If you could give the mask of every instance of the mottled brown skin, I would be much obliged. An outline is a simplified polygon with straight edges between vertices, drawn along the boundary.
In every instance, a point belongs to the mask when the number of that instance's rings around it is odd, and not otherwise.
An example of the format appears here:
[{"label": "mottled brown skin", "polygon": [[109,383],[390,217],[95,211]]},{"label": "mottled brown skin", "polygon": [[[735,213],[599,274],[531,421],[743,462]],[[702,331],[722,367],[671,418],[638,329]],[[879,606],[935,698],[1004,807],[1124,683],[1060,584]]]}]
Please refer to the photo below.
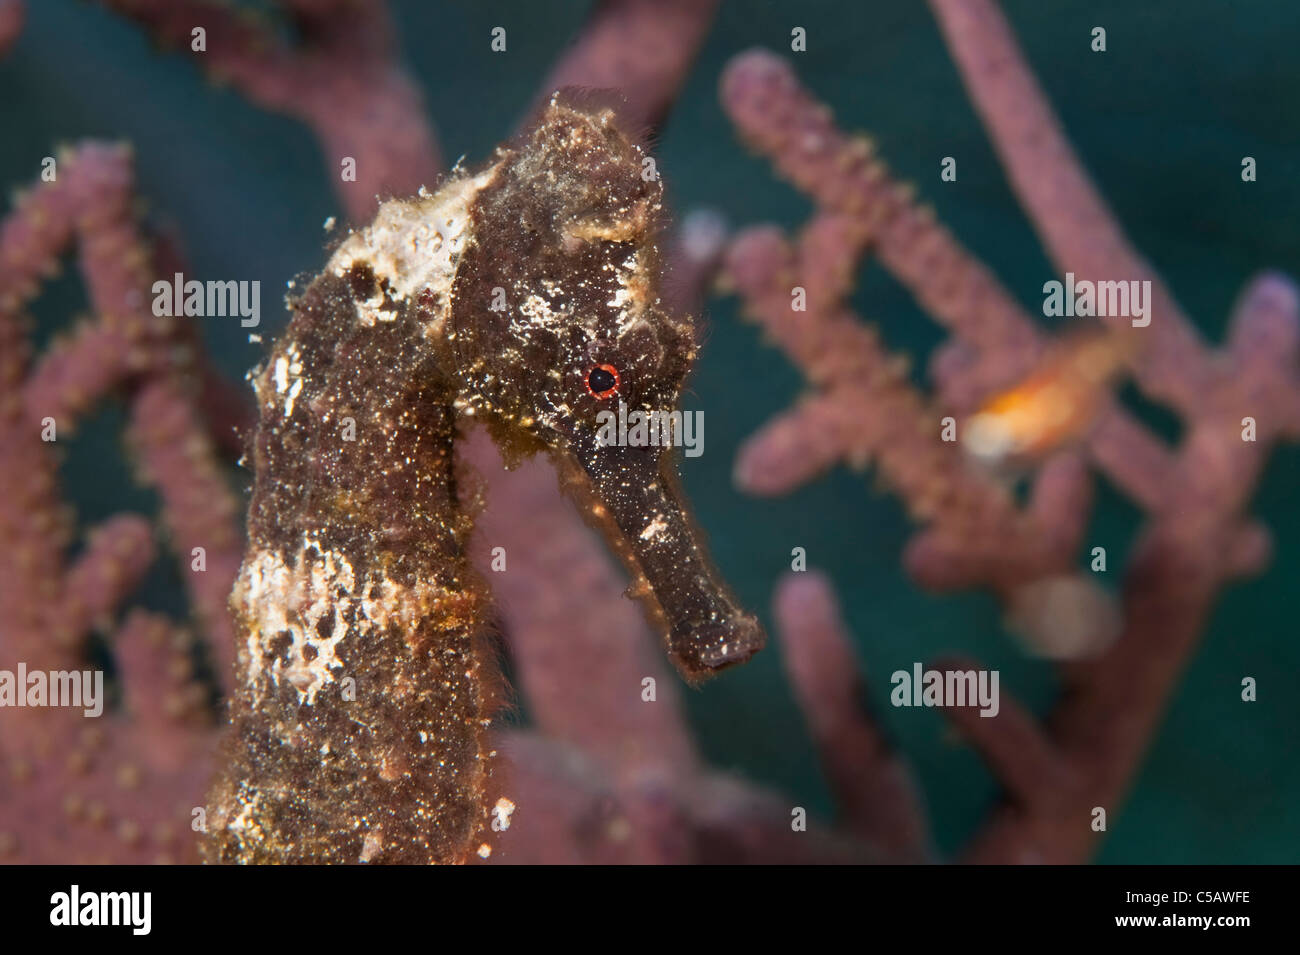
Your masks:
[{"label": "mottled brown skin", "polygon": [[[308,706],[288,679],[275,683],[251,672],[247,649],[240,647],[241,688],[232,706],[233,725],[220,781],[213,793],[207,856],[210,861],[269,862],[358,862],[416,863],[461,861],[485,824],[487,678],[481,646],[486,594],[464,556],[472,521],[458,501],[453,454],[453,388],[432,345],[418,333],[419,309],[407,307],[397,322],[372,328],[356,328],[354,298],[374,277],[358,267],[348,279],[322,275],[295,304],[289,332],[257,379],[264,412],[253,452],[256,481],[250,513],[250,552],[294,553],[306,534],[328,552],[345,555],[357,579],[387,580],[412,591],[420,581],[432,585],[385,626],[359,631],[355,604],[344,617],[350,631],[336,650],[344,674],[355,681],[355,700],[346,699],[342,680],[324,686]],[[290,343],[297,346],[305,384],[289,417],[269,376]],[[257,821],[247,834],[229,829],[228,821],[254,802]],[[287,640],[263,633],[285,668],[291,665]],[[238,604],[236,608],[242,631],[258,628]],[[355,420],[355,441],[342,439],[347,417]],[[367,852],[366,834],[380,832],[381,845]],[[262,692],[250,693],[250,678]]]},{"label": "mottled brown skin", "polygon": [[[495,681],[484,643],[488,599],[465,554],[473,517],[458,491],[453,451],[461,415],[485,420],[512,460],[545,448],[560,466],[562,482],[626,564],[682,675],[693,682],[752,655],[764,642],[758,623],[740,610],[715,574],[683,503],[672,448],[601,447],[596,415],[622,401],[642,410],[673,410],[696,350],[692,323],[663,311],[658,298],[660,185],[642,178],[642,152],[619,128],[614,112],[557,95],[529,134],[474,177],[459,176],[433,196],[392,204],[363,235],[350,237],[292,307],[290,326],[254,379],[262,414],[252,454],[256,477],[249,519],[250,545],[232,600],[241,630],[238,691],[231,704],[232,731],[209,806],[206,858],[223,862],[460,862],[482,846],[495,797],[486,735]],[[440,250],[449,264],[416,289],[406,279],[424,260],[394,262],[384,250]],[[587,387],[591,369],[601,363],[618,369],[618,394],[599,398]],[[447,196],[473,196],[453,216]],[[421,223],[437,220],[434,240]]]},{"label": "mottled brown skin", "polygon": [[[662,186],[643,177],[643,152],[619,127],[613,110],[570,108],[555,102],[522,145],[520,156],[482,195],[473,212],[475,243],[467,250],[457,275],[451,343],[470,406],[489,420],[500,445],[525,452],[541,445],[553,454],[566,487],[590,522],[603,532],[634,578],[633,590],[665,637],[671,658],[687,681],[698,682],[724,667],[749,659],[765,639],[756,619],[740,610],[712,565],[679,487],[676,447],[601,447],[596,441],[598,413],[625,401],[629,410],[666,411],[678,408],[682,385],[695,357],[695,332],[691,317],[670,315],[659,299],[660,260],[655,241],[661,214]],[[539,294],[571,320],[551,323],[523,322],[518,305]],[[607,364],[617,369],[620,382],[616,396],[597,398],[585,384],[592,368]],[[635,253],[638,264],[627,282],[619,282],[619,266]],[[490,309],[494,288],[504,289],[508,310]],[[647,540],[642,532],[658,517],[665,529]],[[632,306],[614,306],[621,290]]]}]

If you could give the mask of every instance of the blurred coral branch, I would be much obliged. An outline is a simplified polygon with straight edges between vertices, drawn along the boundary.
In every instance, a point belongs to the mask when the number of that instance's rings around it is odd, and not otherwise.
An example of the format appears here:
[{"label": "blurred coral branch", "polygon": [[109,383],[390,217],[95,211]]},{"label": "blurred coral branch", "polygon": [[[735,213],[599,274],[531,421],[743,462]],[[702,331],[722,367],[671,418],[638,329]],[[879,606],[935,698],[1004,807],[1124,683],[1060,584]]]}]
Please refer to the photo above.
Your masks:
[{"label": "blurred coral branch", "polygon": [[[1089,479],[1079,450],[1062,450],[1039,466],[1026,508],[941,436],[941,415],[966,412],[990,393],[1022,377],[1049,352],[1049,344],[987,270],[894,181],[865,140],[844,136],[781,59],[759,50],[736,57],[723,79],[722,101],[743,137],[818,205],[794,247],[770,227],[746,230],[731,243],[725,272],[747,309],[806,376],[814,391],[748,441],[737,462],[736,482],[755,493],[784,493],[842,460],[861,468],[873,462],[924,529],[907,549],[906,566],[919,583],[942,590],[984,585],[997,592],[1014,616],[1035,604],[1039,631],[1090,615],[1102,630],[1109,629],[1106,600],[1082,575],[1065,578],[1077,555],[1090,504]],[[986,0],[934,0],[944,34],[1021,199],[1058,268],[1094,278],[1148,279],[1154,290],[1150,329],[1117,328],[1112,334],[1143,337],[1132,372],[1139,387],[1181,414],[1187,435],[1178,449],[1168,449],[1111,401],[1083,442],[1094,465],[1132,496],[1148,517],[1124,576],[1121,631],[1108,649],[1104,632],[1082,635],[1080,659],[1061,663],[1061,697],[1044,726],[1013,703],[991,720],[960,706],[945,711],[982,754],[1003,786],[1005,799],[964,855],[979,862],[1078,862],[1094,853],[1099,837],[1088,824],[1093,806],[1116,811],[1207,618],[1215,594],[1229,579],[1263,569],[1270,550],[1267,531],[1242,513],[1273,441],[1296,437],[1300,399],[1300,300],[1293,282],[1272,273],[1252,280],[1233,312],[1227,347],[1210,353],[1153,270],[1134,252],[1075,158],[997,8]],[[906,380],[904,366],[845,305],[855,259],[868,249],[954,337],[934,363],[940,394],[928,399]],[[838,668],[811,668],[809,659],[842,638],[826,585],[794,581],[783,587],[783,602],[802,601],[804,617],[784,611],[787,661],[816,736],[829,719],[808,701],[844,700]],[[846,775],[845,739],[838,736],[822,745],[832,779]],[[872,733],[860,729],[860,759],[880,748]],[[791,310],[791,288],[805,288],[808,310]],[[840,706],[836,725],[863,725],[850,707]],[[886,793],[879,810],[898,812],[898,795]],[[1247,417],[1259,422],[1255,440],[1243,439]]]},{"label": "blurred coral branch", "polygon": [[573,86],[595,89],[618,89],[626,100],[626,114],[631,128],[658,128],[668,113],[713,22],[719,0],[600,0],[594,7],[582,34],[561,58],[539,87],[538,100],[548,97],[553,90]]},{"label": "blurred coral branch", "polygon": [[[361,222],[373,216],[376,195],[408,195],[437,178],[442,168],[438,143],[418,89],[397,56],[395,34],[384,0],[282,0],[280,7],[296,30],[297,42],[282,39],[268,20],[230,5],[202,0],[99,0],[106,7],[138,21],[162,46],[191,50],[213,81],[230,83],[256,105],[299,119],[313,130],[331,167],[330,176],[350,217]],[[343,182],[338,171],[345,156],[356,160],[356,181]],[[194,30],[206,30],[203,50],[194,50]]]},{"label": "blurred coral branch", "polygon": [[0,57],[5,55],[21,33],[25,16],[25,7],[22,0],[0,0]]},{"label": "blurred coral branch", "polygon": [[[29,861],[148,861],[192,859],[189,829],[192,808],[201,804],[216,732],[202,683],[195,680],[192,640],[161,615],[137,608],[122,615],[121,606],[154,561],[155,545],[151,524],[137,515],[119,514],[90,531],[79,555],[69,558],[76,540],[72,516],[58,498],[58,446],[95,405],[118,393],[127,400],[128,436],[140,474],[161,496],[162,516],[189,589],[192,607],[219,679],[226,679],[234,656],[226,601],[242,549],[235,502],[195,405],[193,343],[150,311],[151,255],[135,224],[130,156],[126,148],[89,143],[57,157],[58,177],[23,196],[0,230],[0,483],[7,490],[0,511],[0,605],[5,609],[0,661],[7,670],[22,662],[30,670],[82,670],[93,632],[106,633],[121,685],[122,705],[91,721],[76,708],[7,709],[1,751],[5,777],[0,787],[0,853]],[[95,315],[33,362],[23,311],[74,239]],[[202,568],[192,557],[202,547]]]}]

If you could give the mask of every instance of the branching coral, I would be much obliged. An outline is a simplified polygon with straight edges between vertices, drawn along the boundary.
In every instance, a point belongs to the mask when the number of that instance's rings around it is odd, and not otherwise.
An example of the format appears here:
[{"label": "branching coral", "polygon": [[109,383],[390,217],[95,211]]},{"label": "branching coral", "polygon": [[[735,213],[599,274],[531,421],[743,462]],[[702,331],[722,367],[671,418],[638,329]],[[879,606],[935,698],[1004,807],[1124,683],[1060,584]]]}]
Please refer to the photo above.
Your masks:
[{"label": "branching coral", "polygon": [[[107,634],[121,684],[122,705],[94,721],[77,708],[7,708],[0,746],[0,847],[7,860],[191,860],[190,811],[201,802],[215,730],[202,684],[194,680],[191,639],[162,615],[139,609],[121,614],[121,606],[154,559],[153,527],[141,516],[121,513],[91,531],[77,556],[74,521],[58,499],[58,448],[79,421],[99,402],[121,393],[128,404],[128,436],[143,479],[158,491],[171,546],[182,562],[196,618],[217,672],[223,679],[229,671],[234,645],[225,603],[241,547],[234,502],[196,405],[200,375],[192,341],[149,311],[152,251],[141,236],[134,216],[130,156],[124,148],[88,143],[57,157],[57,180],[41,184],[23,197],[0,231],[0,442],[0,484],[7,490],[0,514],[0,605],[6,609],[0,656],[6,670],[77,670],[87,666],[88,641],[94,632]],[[74,239],[95,315],[35,361],[27,342],[24,308]]]},{"label": "branching coral", "polygon": [[[1149,280],[1154,294],[1149,328],[1112,327],[1108,334],[1135,337],[1132,379],[1151,398],[1164,402],[1183,418],[1186,436],[1177,450],[1164,446],[1108,397],[1078,450],[1062,450],[1038,468],[1028,506],[1018,508],[1006,489],[966,461],[958,445],[941,441],[940,415],[954,413],[963,424],[976,402],[1051,358],[1052,347],[993,276],[892,178],[867,141],[842,135],[781,60],[764,52],[747,53],[734,60],[723,80],[723,102],[743,137],[817,203],[817,213],[792,246],[772,229],[749,229],[728,252],[727,273],[748,310],[807,377],[815,390],[749,441],[736,464],[737,482],[755,493],[782,493],[840,461],[875,466],[925,529],[909,546],[905,564],[920,583],[938,590],[987,585],[1016,612],[1037,612],[1037,636],[1087,612],[1104,621],[1104,603],[1062,580],[1078,549],[1090,498],[1085,457],[1149,514],[1125,572],[1122,629],[1113,645],[1093,657],[1061,664],[1062,698],[1043,728],[1014,705],[988,721],[969,708],[946,711],[983,754],[1003,785],[1007,799],[967,852],[974,861],[1079,861],[1094,852],[1097,836],[1087,824],[1091,808],[1117,806],[1223,583],[1263,568],[1269,552],[1268,532],[1242,514],[1269,448],[1276,440],[1296,438],[1300,424],[1300,306],[1294,284],[1279,275],[1262,275],[1248,286],[1234,310],[1226,348],[1209,350],[1151,268],[1136,255],[1081,169],[995,6],[983,0],[935,0],[935,13],[1017,192],[1058,270],[1089,278]],[[934,362],[939,394],[928,399],[907,381],[902,365],[846,307],[853,264],[868,249],[954,337]],[[806,701],[835,696],[832,674],[817,681],[801,663],[813,654],[796,643],[791,662]],[[809,585],[791,583],[786,599],[808,601],[807,613],[830,619],[826,593]],[[1094,634],[1084,634],[1069,656],[1101,649]],[[807,291],[807,312],[791,310],[792,287]],[[824,643],[832,638],[803,626],[801,640]]]},{"label": "branching coral", "polygon": [[[355,160],[356,178],[339,194],[351,218],[369,219],[376,194],[412,194],[422,183],[434,181],[441,168],[437,139],[426,120],[419,91],[397,58],[395,39],[386,4],[367,0],[286,0],[280,5],[297,35],[296,42],[281,38],[269,21],[246,10],[203,0],[100,0],[104,5],[141,23],[162,46],[192,51],[213,81],[231,84],[258,106],[302,120],[314,131],[331,166],[336,169],[346,156]],[[194,33],[203,31],[200,48]]]}]

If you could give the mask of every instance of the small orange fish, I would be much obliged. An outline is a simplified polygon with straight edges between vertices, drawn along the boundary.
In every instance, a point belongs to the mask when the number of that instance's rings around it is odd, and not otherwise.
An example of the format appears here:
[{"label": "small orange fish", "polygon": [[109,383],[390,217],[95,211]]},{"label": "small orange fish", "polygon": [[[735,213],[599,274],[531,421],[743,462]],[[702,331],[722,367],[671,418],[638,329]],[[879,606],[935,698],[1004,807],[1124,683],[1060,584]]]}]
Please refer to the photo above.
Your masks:
[{"label": "small orange fish", "polygon": [[969,453],[982,460],[993,463],[1037,458],[1082,436],[1093,421],[1105,395],[1119,377],[1133,350],[1133,338],[1105,331],[1067,338],[1046,357],[1042,364],[1019,384],[990,398],[968,422],[963,434],[963,445]]}]

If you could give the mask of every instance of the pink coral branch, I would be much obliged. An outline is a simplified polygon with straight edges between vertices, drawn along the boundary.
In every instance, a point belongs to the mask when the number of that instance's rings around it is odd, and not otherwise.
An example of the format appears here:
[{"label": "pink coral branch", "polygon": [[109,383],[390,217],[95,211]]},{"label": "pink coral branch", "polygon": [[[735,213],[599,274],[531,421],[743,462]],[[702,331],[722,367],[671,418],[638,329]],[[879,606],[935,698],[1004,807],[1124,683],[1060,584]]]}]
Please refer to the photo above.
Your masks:
[{"label": "pink coral branch", "polygon": [[703,773],[674,778],[650,772],[616,785],[580,749],[526,732],[509,735],[505,743],[512,767],[512,783],[528,795],[508,833],[503,835],[491,859],[509,863],[764,864],[841,864],[883,861],[882,852],[810,820],[805,830],[792,826],[793,808],[782,797],[721,773]]},{"label": "pink coral branch", "polygon": [[71,428],[101,396],[110,392],[125,376],[123,340],[113,329],[88,323],[82,325],[69,337],[61,339],[44,354],[24,385],[23,398],[30,420],[38,420],[47,415]]},{"label": "pink coral branch", "polygon": [[[745,488],[761,486],[779,489],[839,454],[862,466],[872,461],[919,521],[938,524],[909,554],[909,561],[928,584],[950,586],[985,582],[1007,592],[1045,574],[1059,571],[1070,555],[1040,529],[1033,516],[1019,512],[1005,489],[970,468],[955,445],[939,441],[940,417],[906,379],[904,362],[883,349],[875,332],[837,302],[813,289],[801,258],[771,230],[751,230],[736,238],[725,261],[729,281],[745,301],[746,311],[819,389],[819,397],[805,402],[792,418],[764,430],[743,449],[735,472]],[[791,290],[810,289],[805,312],[792,309]],[[793,448],[796,452],[790,465],[774,463]],[[811,411],[823,415],[813,422]]]},{"label": "pink coral branch", "polygon": [[1020,354],[1022,371],[1036,354],[1031,321],[987,268],[962,248],[945,228],[936,222],[932,212],[913,204],[914,189],[894,181],[867,138],[846,136],[835,127],[828,110],[804,91],[786,62],[763,50],[753,50],[733,58],[721,81],[721,100],[742,138],[754,148],[771,157],[778,171],[816,201],[821,211],[854,221],[863,236],[869,237],[876,255],[933,316],[956,334],[983,349]]},{"label": "pink coral branch", "polygon": [[[69,566],[66,555],[74,540],[73,522],[58,497],[56,445],[80,414],[120,390],[128,396],[129,427],[141,449],[140,468],[164,499],[164,515],[189,567],[191,545],[207,549],[207,569],[189,574],[191,595],[223,679],[232,647],[225,602],[240,549],[233,496],[223,480],[186,386],[191,370],[176,327],[148,311],[152,266],[134,218],[130,156],[123,148],[90,143],[58,156],[58,180],[42,184],[22,198],[0,228],[0,444],[0,482],[8,490],[0,510],[0,533],[8,543],[0,554],[0,658],[7,668],[83,669],[85,644],[93,631],[110,632],[121,606],[152,563],[155,547],[151,525],[139,517],[119,514],[91,533],[82,554]],[[0,761],[13,784],[0,791],[0,851],[31,861],[190,859],[189,822],[205,781],[214,727],[203,719],[206,701],[193,671],[191,640],[169,641],[170,657],[160,671],[155,654],[136,647],[142,631],[170,632],[162,619],[135,614],[119,632],[118,661],[131,714],[108,710],[97,721],[69,708],[6,709]],[[73,240],[96,318],[34,363],[21,311]],[[18,825],[29,817],[45,820],[38,828]],[[151,700],[169,701],[160,711]]]},{"label": "pink coral branch", "polygon": [[911,775],[861,708],[865,695],[835,597],[827,580],[816,571],[786,575],[778,585],[774,600],[774,613],[778,623],[786,671],[818,752],[845,826],[869,844],[881,848],[897,861],[922,861],[928,855],[926,826],[918,791]]},{"label": "pink coral branch", "polygon": [[619,89],[627,101],[625,116],[630,128],[657,128],[665,118],[714,19],[719,0],[599,0],[575,43],[566,51],[539,87],[539,105],[556,89],[569,86]]},{"label": "pink coral branch", "polygon": [[1242,291],[1230,318],[1228,346],[1234,366],[1239,370],[1249,369],[1251,373],[1233,375],[1224,387],[1227,407],[1251,412],[1264,435],[1295,439],[1300,437],[1300,371],[1296,358],[1300,351],[1300,295],[1294,282],[1283,274],[1266,272],[1254,278]]},{"label": "pink coral branch", "polygon": [[733,469],[733,479],[737,487],[755,495],[774,496],[787,493],[828,471],[848,455],[862,452],[854,446],[861,442],[851,419],[852,404],[834,390],[804,396],[790,409],[772,418],[745,440],[737,454]]},{"label": "pink coral branch", "polygon": [[234,661],[234,639],[227,607],[231,584],[238,570],[242,549],[238,504],[218,466],[201,417],[184,388],[175,379],[163,378],[145,383],[132,398],[129,439],[135,451],[143,478],[157,487],[162,497],[163,520],[172,533],[172,546],[180,560],[200,625],[209,636],[216,676],[223,689],[228,689]]},{"label": "pink coral branch", "polygon": [[[270,25],[226,6],[200,0],[100,0],[105,6],[141,23],[163,44],[188,50],[214,79],[231,83],[253,102],[269,110],[287,114],[309,125],[321,143],[335,188],[353,220],[367,220],[373,214],[376,196],[407,195],[436,180],[442,168],[439,149],[418,88],[397,60],[395,36],[386,4],[377,0],[290,4],[303,43],[295,46],[276,37]],[[341,164],[346,157],[356,160],[356,181],[342,179]],[[204,51],[193,50],[193,30],[206,30]]]},{"label": "pink coral branch", "polygon": [[[1242,516],[1272,441],[1295,434],[1300,384],[1300,296],[1287,278],[1268,274],[1253,281],[1235,307],[1226,350],[1208,353],[1149,267],[1133,252],[1075,159],[995,8],[982,0],[933,0],[967,82],[995,138],[1018,193],[1059,265],[1087,276],[1150,278],[1157,289],[1153,337],[1138,349],[1139,384],[1183,414],[1187,434],[1177,449],[1165,447],[1107,397],[1083,442],[1088,457],[1150,515],[1125,573],[1121,627],[1105,597],[1082,576],[1064,576],[1086,526],[1092,487],[1081,448],[1054,455],[1039,467],[1025,511],[992,493],[978,473],[957,464],[938,443],[921,395],[904,382],[872,389],[890,364],[871,330],[861,327],[843,305],[849,286],[845,274],[867,234],[881,260],[957,338],[942,349],[933,366],[944,398],[965,413],[990,391],[1022,375],[1046,344],[986,269],[895,185],[867,146],[836,131],[826,110],[801,89],[788,67],[767,53],[744,53],[726,70],[721,98],[742,134],[819,206],[796,251],[771,229],[747,229],[728,252],[727,273],[746,308],[817,389],[747,444],[737,464],[738,482],[749,489],[786,490],[838,458],[869,457],[928,528],[908,545],[904,564],[917,581],[936,588],[987,585],[1003,596],[1017,626],[1041,649],[1064,617],[1094,629],[1072,645],[1088,652],[1061,665],[1062,696],[1042,726],[1012,700],[994,718],[954,709],[951,718],[982,753],[1003,786],[1004,799],[967,849],[966,859],[988,862],[1082,861],[1097,849],[1093,810],[1103,807],[1113,818],[1204,624],[1216,592],[1231,577],[1260,570],[1271,552],[1267,531]],[[787,628],[807,645],[842,639],[841,627],[816,583],[803,582],[806,621],[789,610]],[[817,726],[819,707],[843,696],[831,677],[795,655],[792,675]],[[807,294],[808,309],[798,313],[787,296],[797,287]],[[878,747],[868,728],[857,748],[871,760]],[[843,217],[857,217],[857,228],[835,225]],[[822,231],[841,240],[812,241]]]},{"label": "pink coral branch", "polygon": [[25,17],[25,5],[22,0],[0,0],[0,57],[4,56],[12,47],[21,33]]},{"label": "pink coral branch", "polygon": [[[989,716],[975,706],[957,706],[946,709],[945,715],[964,739],[977,750],[1002,787],[1006,798],[1015,804],[1037,806],[1046,799],[1055,800],[1061,792],[1072,786],[1072,768],[1063,758],[1036,718],[1015,700],[1003,693],[997,715]],[[977,663],[953,657],[936,661],[933,666],[941,672],[979,670]]]},{"label": "pink coral branch", "polygon": [[[721,81],[721,101],[744,139],[771,158],[778,171],[817,201],[819,210],[802,234],[799,277],[809,297],[810,309],[843,299],[858,253],[868,241],[883,264],[934,318],[954,333],[955,339],[936,358],[936,371],[946,406],[967,411],[987,395],[1023,377],[1045,353],[1048,342],[995,276],[934,219],[932,211],[913,202],[913,189],[895,182],[867,139],[847,137],[834,126],[828,110],[802,89],[788,64],[766,51],[754,50],[735,57]],[[730,267],[756,273],[776,264],[770,238],[754,238],[752,247],[738,241],[729,257]],[[1150,460],[1159,457],[1159,443],[1117,409],[1118,424],[1131,452]],[[821,459],[831,458],[830,435],[843,433],[826,423]],[[1099,459],[1123,468],[1123,458],[1103,452]],[[861,453],[846,445],[840,453],[856,464]]]},{"label": "pink coral branch", "polygon": [[88,533],[85,550],[68,570],[67,579],[68,601],[64,608],[68,636],[83,634],[110,616],[137,587],[152,564],[156,554],[152,525],[140,516],[123,514],[110,519]]},{"label": "pink coral branch", "polygon": [[1149,393],[1185,411],[1195,406],[1204,387],[1213,380],[1213,370],[1198,334],[1160,277],[1130,244],[1109,208],[1083,169],[1013,37],[1005,18],[992,0],[931,0],[931,5],[951,53],[1021,203],[1034,224],[1048,254],[1061,272],[1072,271],[1081,279],[1151,281],[1151,327],[1141,333],[1146,339],[1138,379]]},{"label": "pink coral branch", "polygon": [[[1081,862],[1095,852],[1101,835],[1090,827],[1094,807],[1104,808],[1112,822],[1171,693],[1200,633],[1213,595],[1222,581],[1221,570],[1191,554],[1169,529],[1159,529],[1145,536],[1126,573],[1124,608],[1127,626],[1114,647],[1099,658],[1065,665],[1061,700],[1049,719],[1048,730],[1058,761],[1069,766],[1077,782],[1065,787],[1049,775],[1040,780],[999,758],[1002,772],[1018,780],[1013,799],[997,808],[968,848],[966,858],[975,862]],[[1022,730],[998,717],[990,721],[980,748],[1005,754],[1015,761]]]}]

